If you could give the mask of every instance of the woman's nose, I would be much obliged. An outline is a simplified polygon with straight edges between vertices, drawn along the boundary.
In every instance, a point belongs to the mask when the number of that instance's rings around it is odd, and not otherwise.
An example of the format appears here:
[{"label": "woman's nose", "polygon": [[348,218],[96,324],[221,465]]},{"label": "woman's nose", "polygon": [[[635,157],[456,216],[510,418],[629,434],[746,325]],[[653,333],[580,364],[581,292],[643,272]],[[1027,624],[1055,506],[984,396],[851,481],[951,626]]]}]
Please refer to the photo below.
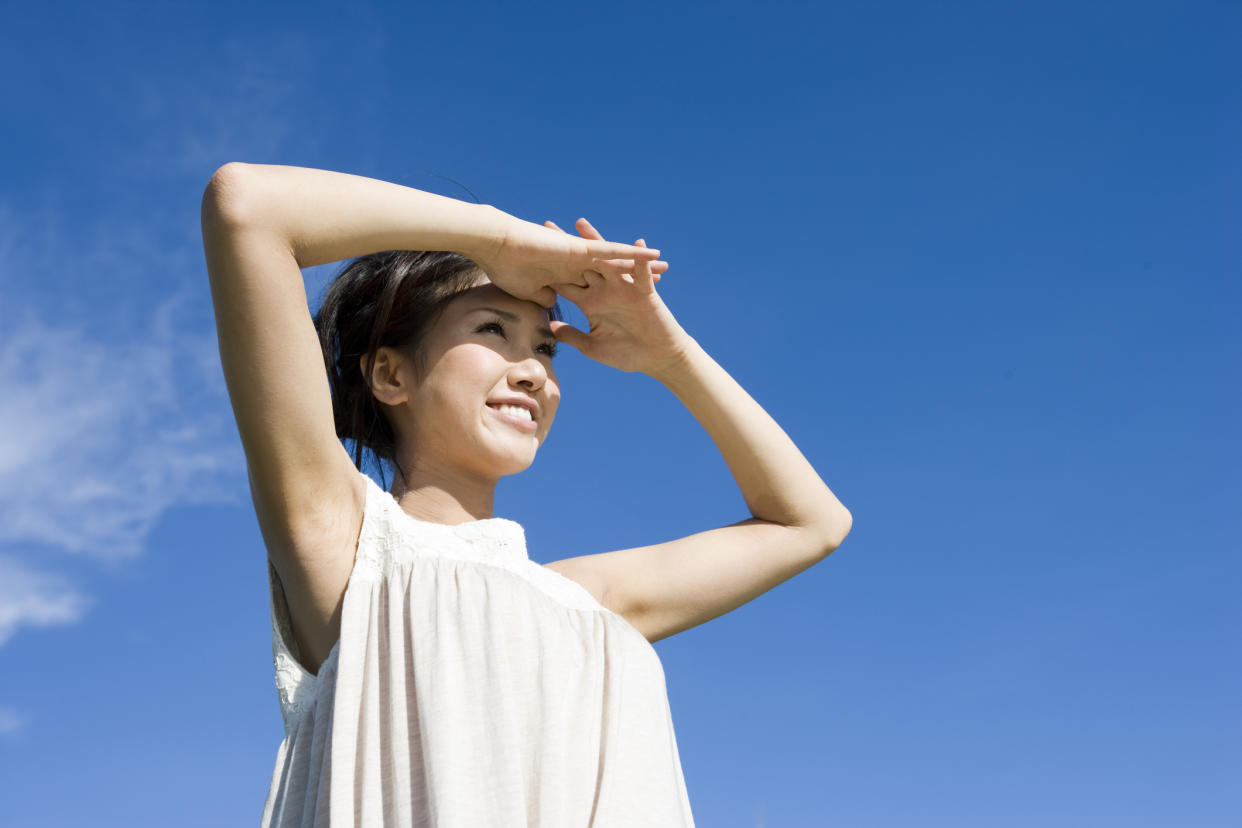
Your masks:
[{"label": "woman's nose", "polygon": [[531,357],[513,365],[510,372],[510,379],[513,383],[533,388],[541,387],[547,379],[547,373],[542,363],[536,357]]}]

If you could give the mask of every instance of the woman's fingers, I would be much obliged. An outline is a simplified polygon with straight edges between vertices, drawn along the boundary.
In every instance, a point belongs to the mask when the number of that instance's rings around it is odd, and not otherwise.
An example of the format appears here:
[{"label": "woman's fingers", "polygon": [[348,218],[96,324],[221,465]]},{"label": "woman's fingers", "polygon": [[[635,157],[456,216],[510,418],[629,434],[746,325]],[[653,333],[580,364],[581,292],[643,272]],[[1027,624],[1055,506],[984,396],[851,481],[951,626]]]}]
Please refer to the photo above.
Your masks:
[{"label": "woman's fingers", "polygon": [[539,288],[534,299],[535,302],[546,308],[551,308],[556,304],[557,298],[557,293],[553,288],[545,285]]},{"label": "woman's fingers", "polygon": [[552,287],[557,294],[578,304],[590,286],[588,281],[588,285],[584,286],[572,283],[558,283]]},{"label": "woman's fingers", "polygon": [[[646,248],[645,243],[641,246],[606,242],[596,228],[585,218],[580,218],[576,223],[580,235],[589,241],[604,243],[588,245],[588,251],[592,257],[615,265],[619,272],[631,273],[635,266],[635,256],[650,262],[650,270],[653,276],[653,282],[659,282],[662,273],[668,270],[669,264],[658,259],[659,250]],[[545,220],[544,226],[568,234],[551,220]]]},{"label": "woman's fingers", "polygon": [[601,233],[583,216],[576,221],[576,226],[581,236],[585,239],[602,243],[601,245],[591,245],[592,256],[603,259],[628,260],[633,267],[632,260],[638,258],[649,260],[659,259],[659,250],[638,246],[606,242]]},{"label": "woman's fingers", "polygon": [[661,252],[657,249],[638,247],[611,242],[587,241],[588,252],[593,257],[603,260],[614,260],[631,263],[636,259],[641,259],[647,261],[653,261],[659,258]]},{"label": "woman's fingers", "polygon": [[[648,267],[653,283],[660,281],[661,277],[657,271],[667,271],[667,263],[656,262],[652,263],[641,262],[637,263],[625,260],[601,260],[597,259],[592,262],[597,268],[598,272],[614,276],[619,276],[624,279],[626,274],[636,273],[640,264]],[[664,267],[658,267],[661,263]]]},{"label": "woman's fingers", "polygon": [[584,238],[588,238],[603,241],[604,237],[593,226],[585,217],[577,219],[576,226],[580,234]]},{"label": "woman's fingers", "polygon": [[607,260],[595,259],[592,266],[601,274],[608,276],[623,276],[633,271],[633,263],[622,260]]},{"label": "woman's fingers", "polygon": [[654,260],[648,257],[642,257],[638,259],[632,258],[616,258],[596,257],[594,260],[631,271],[635,268],[637,261],[643,261],[649,264],[652,274],[660,274],[666,272],[670,266],[667,262],[660,260]]},{"label": "woman's fingers", "polygon": [[563,342],[573,346],[581,351],[589,347],[589,335],[567,323],[560,321],[550,321],[549,325],[555,337],[559,342]]},{"label": "woman's fingers", "polygon": [[[634,258],[595,259],[595,264],[601,268],[601,272],[608,272],[627,282],[649,288],[653,288],[655,282],[660,280],[660,274],[667,271],[669,263],[642,257],[641,255]],[[598,236],[598,231],[584,217],[576,223],[581,234]],[[639,238],[632,248],[646,252],[651,250],[646,245],[645,239]]]},{"label": "woman's fingers", "polygon": [[[628,245],[606,242],[596,228],[584,217],[576,222],[580,235],[589,241],[588,251],[591,256],[601,262],[611,264],[609,271],[621,276],[628,282],[632,282],[631,278],[622,274],[632,273],[636,265],[636,259],[648,261],[653,283],[660,281],[660,275],[668,270],[669,264],[658,259],[659,251],[648,248],[644,245]],[[569,235],[552,220],[545,220],[543,226]],[[580,288],[585,286],[575,285]]]},{"label": "woman's fingers", "polygon": [[[586,219],[578,219],[581,224],[579,228],[580,235],[589,241],[604,243],[589,245],[588,249],[593,257],[620,259],[632,259],[635,255],[655,261],[654,272],[662,272],[667,269],[667,263],[657,262],[659,250],[645,249],[636,249],[635,246],[617,243],[607,242]],[[546,220],[543,226],[569,234],[551,220]]]},{"label": "woman's fingers", "polygon": [[[636,264],[633,274],[634,282],[640,287],[650,291],[654,284],[653,275],[649,262],[640,260]],[[636,241],[636,246],[645,247],[645,240],[641,238]]]}]

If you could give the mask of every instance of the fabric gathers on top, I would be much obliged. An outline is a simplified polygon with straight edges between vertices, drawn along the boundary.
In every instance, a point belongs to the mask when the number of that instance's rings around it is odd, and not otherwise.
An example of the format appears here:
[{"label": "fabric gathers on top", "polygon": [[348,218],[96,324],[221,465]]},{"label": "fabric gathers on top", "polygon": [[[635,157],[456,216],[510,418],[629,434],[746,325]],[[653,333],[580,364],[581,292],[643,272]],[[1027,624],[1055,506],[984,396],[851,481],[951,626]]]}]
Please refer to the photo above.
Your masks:
[{"label": "fabric gathers on top", "polygon": [[500,517],[452,526],[421,521],[403,511],[393,497],[362,472],[367,485],[366,503],[354,566],[343,600],[340,638],[315,676],[300,665],[280,577],[269,562],[276,683],[285,727],[263,813],[262,826],[428,826],[432,828],[596,828],[693,825],[660,658],[645,637],[576,582],[529,559],[522,525]]}]

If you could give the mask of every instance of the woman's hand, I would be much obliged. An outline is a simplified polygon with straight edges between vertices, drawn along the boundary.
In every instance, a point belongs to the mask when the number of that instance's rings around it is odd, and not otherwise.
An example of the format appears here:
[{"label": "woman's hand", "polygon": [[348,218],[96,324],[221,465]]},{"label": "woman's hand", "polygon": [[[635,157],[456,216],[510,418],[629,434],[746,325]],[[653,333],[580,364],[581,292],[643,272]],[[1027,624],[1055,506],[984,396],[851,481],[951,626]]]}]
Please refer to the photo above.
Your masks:
[{"label": "woman's hand", "polygon": [[577,238],[560,231],[519,219],[497,210],[503,218],[497,240],[487,251],[471,253],[471,257],[497,286],[518,298],[535,302],[545,307],[553,307],[557,298],[553,286],[561,283],[584,284],[582,272],[589,269],[600,270],[595,263],[596,259],[616,260],[612,264],[633,267],[640,261],[647,265],[653,274],[667,270],[667,263],[658,262],[659,251],[638,246],[607,242],[597,235]]},{"label": "woman's hand", "polygon": [[[557,340],[572,345],[591,359],[623,371],[653,374],[681,359],[692,340],[681,327],[655,291],[654,282],[658,279],[649,261],[638,255],[633,261],[598,259],[582,272],[585,287],[575,281],[555,284],[556,292],[573,302],[585,313],[590,324],[590,333],[585,333],[564,322],[552,321],[550,325]],[[586,219],[578,219],[577,228],[583,238],[602,242],[603,238]],[[647,250],[642,238],[634,246]],[[550,220],[546,226],[560,230]]]}]

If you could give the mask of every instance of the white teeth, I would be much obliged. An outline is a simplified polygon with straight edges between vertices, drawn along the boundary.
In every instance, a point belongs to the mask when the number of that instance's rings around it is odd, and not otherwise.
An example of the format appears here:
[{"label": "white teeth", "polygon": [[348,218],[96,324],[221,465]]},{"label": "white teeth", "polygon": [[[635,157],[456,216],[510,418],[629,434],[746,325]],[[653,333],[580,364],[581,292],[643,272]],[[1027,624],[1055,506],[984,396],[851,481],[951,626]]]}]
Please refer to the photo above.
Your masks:
[{"label": "white teeth", "polygon": [[527,420],[533,420],[531,412],[527,409],[523,407],[510,405],[498,405],[496,410]]}]

